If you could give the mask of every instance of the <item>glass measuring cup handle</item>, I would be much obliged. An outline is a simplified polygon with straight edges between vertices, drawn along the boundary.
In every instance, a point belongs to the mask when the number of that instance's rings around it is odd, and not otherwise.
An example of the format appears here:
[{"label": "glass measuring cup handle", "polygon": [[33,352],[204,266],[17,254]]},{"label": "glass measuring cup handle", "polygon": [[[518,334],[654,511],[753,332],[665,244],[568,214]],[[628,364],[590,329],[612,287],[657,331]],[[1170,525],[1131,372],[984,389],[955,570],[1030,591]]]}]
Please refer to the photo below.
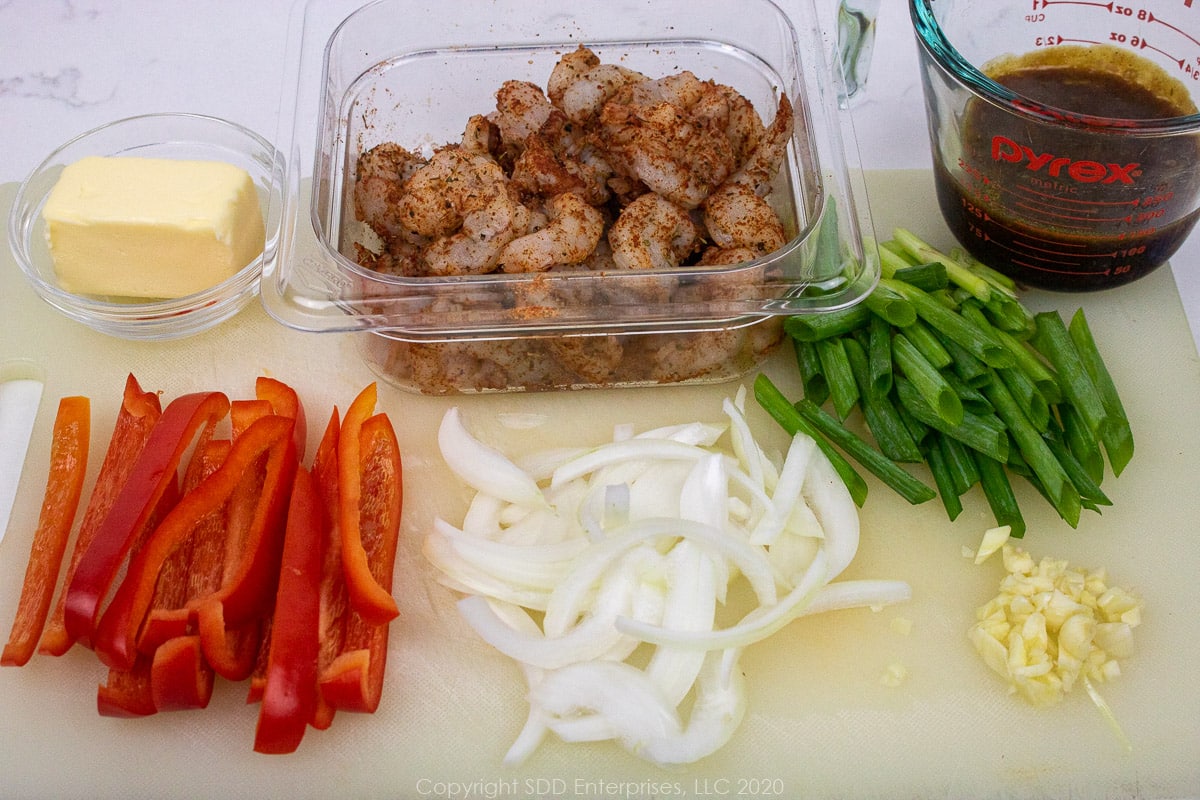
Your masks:
[{"label": "glass measuring cup handle", "polygon": [[866,83],[873,51],[880,0],[839,0],[837,12],[838,48],[847,98],[852,98],[861,91]]}]

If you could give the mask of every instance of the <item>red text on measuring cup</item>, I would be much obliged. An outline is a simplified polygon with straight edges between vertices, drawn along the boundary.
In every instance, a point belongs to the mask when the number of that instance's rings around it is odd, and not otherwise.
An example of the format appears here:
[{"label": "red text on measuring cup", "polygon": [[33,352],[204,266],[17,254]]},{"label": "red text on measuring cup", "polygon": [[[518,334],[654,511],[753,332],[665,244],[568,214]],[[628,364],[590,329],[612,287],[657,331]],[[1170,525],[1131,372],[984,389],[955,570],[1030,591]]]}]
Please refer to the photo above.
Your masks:
[{"label": "red text on measuring cup", "polygon": [[998,135],[992,138],[991,153],[993,161],[1002,161],[1017,164],[1027,161],[1026,168],[1034,172],[1043,171],[1052,178],[1067,177],[1081,183],[1099,183],[1106,184],[1119,183],[1133,185],[1136,177],[1141,174],[1140,163],[1136,162],[1122,165],[1117,163],[1103,163],[1091,160],[1076,160],[1050,153],[1037,153],[1031,148],[1004,136]]}]

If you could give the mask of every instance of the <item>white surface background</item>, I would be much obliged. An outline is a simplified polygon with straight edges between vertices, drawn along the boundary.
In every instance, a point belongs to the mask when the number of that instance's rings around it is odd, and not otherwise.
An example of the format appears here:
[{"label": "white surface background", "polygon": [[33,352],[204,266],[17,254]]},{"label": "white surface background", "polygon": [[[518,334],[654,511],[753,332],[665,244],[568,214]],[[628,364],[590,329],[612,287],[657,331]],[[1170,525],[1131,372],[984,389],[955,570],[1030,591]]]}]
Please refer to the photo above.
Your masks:
[{"label": "white surface background", "polygon": [[[0,0],[0,181],[21,181],[58,143],[93,127],[130,115],[160,111],[187,111],[225,117],[273,138],[278,118],[278,92],[291,0],[209,0],[205,2],[109,0]],[[930,162],[914,40],[904,0],[883,0],[874,61],[865,94],[852,105],[864,167],[870,169],[925,168]],[[1200,342],[1200,235],[1193,235],[1171,262],[1194,337]],[[832,6],[835,0],[814,0]]]}]

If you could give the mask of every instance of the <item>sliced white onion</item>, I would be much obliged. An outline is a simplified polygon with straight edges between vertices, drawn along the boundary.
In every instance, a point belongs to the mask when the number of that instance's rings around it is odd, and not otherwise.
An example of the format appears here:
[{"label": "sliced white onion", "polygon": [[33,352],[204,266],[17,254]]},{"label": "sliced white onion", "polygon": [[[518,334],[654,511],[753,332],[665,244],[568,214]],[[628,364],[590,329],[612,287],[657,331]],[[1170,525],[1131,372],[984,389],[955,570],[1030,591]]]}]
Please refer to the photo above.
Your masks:
[{"label": "sliced white onion", "polygon": [[828,571],[828,580],[832,580],[839,576],[850,563],[857,552],[860,536],[859,517],[853,499],[828,458],[818,451],[813,455],[809,467],[809,472],[804,484],[803,495],[819,522],[824,533],[824,549],[829,558]]},{"label": "sliced white onion", "polygon": [[555,470],[551,479],[551,487],[576,479],[609,466],[629,462],[694,461],[705,455],[707,451],[698,446],[669,439],[635,439],[612,443],[594,448],[586,453],[563,464]]},{"label": "sliced white onion", "polygon": [[[507,764],[523,763],[552,731],[560,740],[574,742],[613,740],[639,757],[660,764],[690,763],[723,747],[736,730],[747,706],[744,679],[737,666],[742,649],[773,634],[799,616],[851,607],[877,607],[909,599],[912,590],[903,581],[830,581],[854,559],[860,535],[856,506],[827,459],[808,437],[794,436],[785,457],[766,453],[753,436],[745,415],[746,389],[741,387],[736,397],[723,403],[727,424],[683,423],[636,434],[632,425],[616,425],[611,442],[592,448],[555,448],[514,461],[471,436],[455,408],[446,414],[438,439],[451,470],[477,492],[460,527],[438,519],[422,547],[443,584],[467,595],[457,604],[461,615],[482,639],[520,664],[528,688],[529,714],[504,759]],[[745,580],[758,604],[736,623],[717,630],[717,610],[733,584]]]},{"label": "sliced white onion", "polygon": [[750,540],[752,544],[770,545],[783,530],[799,500],[808,472],[808,467],[816,447],[813,439],[804,435],[797,435],[793,437],[772,497],[772,502],[751,534]]},{"label": "sliced white onion", "polygon": [[633,546],[653,539],[686,537],[699,543],[734,562],[751,585],[760,603],[773,606],[776,596],[773,573],[763,551],[727,535],[724,531],[694,521],[655,518],[633,522],[626,528],[612,532],[609,538],[596,544],[579,558],[573,570],[552,593],[544,624],[545,630],[552,635],[565,630],[572,624],[585,606],[583,599],[612,563]]},{"label": "sliced white onion", "polygon": [[458,407],[452,407],[444,416],[438,432],[439,448],[449,468],[463,481],[476,490],[488,493],[518,505],[535,507],[545,505],[545,500],[536,482],[502,453],[476,439],[463,425]]},{"label": "sliced white onion", "polygon": [[643,641],[655,644],[710,650],[745,647],[768,637],[799,616],[824,582],[827,572],[827,559],[823,551],[819,551],[801,579],[791,591],[777,603],[761,605],[738,622],[727,628],[702,632],[672,629],[659,625],[654,625],[623,617],[616,620],[618,630]]}]

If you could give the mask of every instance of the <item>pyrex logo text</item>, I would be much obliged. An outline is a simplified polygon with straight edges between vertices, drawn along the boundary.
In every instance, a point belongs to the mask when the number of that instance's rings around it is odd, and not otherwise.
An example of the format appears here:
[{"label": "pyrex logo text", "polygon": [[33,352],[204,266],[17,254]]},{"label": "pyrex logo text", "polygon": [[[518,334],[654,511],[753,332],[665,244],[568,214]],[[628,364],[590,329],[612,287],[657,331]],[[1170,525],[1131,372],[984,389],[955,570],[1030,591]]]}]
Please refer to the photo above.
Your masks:
[{"label": "pyrex logo text", "polygon": [[1120,183],[1132,185],[1136,176],[1140,174],[1140,163],[1136,162],[1123,165],[1114,163],[1104,163],[1088,160],[1076,160],[1048,153],[1035,153],[1032,149],[1003,136],[996,135],[992,141],[991,155],[994,161],[1004,161],[1016,164],[1027,161],[1027,170],[1042,171],[1049,177],[1057,178],[1065,176],[1081,183]]}]

